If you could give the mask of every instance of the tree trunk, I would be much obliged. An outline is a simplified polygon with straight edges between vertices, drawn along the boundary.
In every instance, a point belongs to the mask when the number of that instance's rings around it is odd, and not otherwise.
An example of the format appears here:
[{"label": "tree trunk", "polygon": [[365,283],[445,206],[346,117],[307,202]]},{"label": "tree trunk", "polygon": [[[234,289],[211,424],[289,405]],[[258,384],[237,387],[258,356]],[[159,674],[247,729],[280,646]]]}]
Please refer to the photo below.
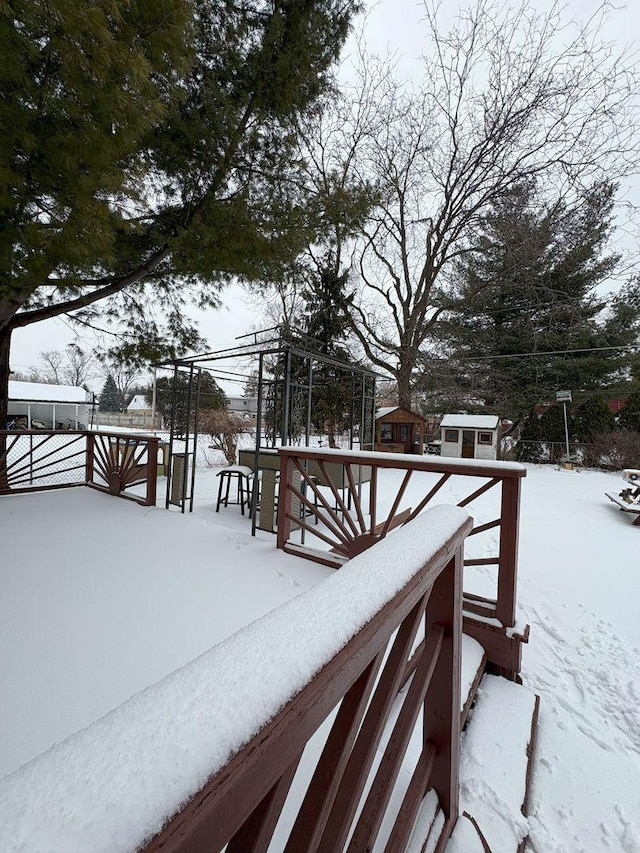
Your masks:
[{"label": "tree trunk", "polygon": [[337,449],[337,446],[335,430],[335,425],[333,417],[329,416],[327,420],[327,428],[328,444],[330,448]]},{"label": "tree trunk", "polygon": [[6,465],[6,436],[2,431],[6,429],[8,417],[8,387],[10,372],[9,362],[10,348],[12,329],[6,328],[0,328],[0,489],[6,489],[8,485]]},{"label": "tree trunk", "polygon": [[412,371],[411,366],[405,365],[401,365],[400,369],[396,372],[396,376],[398,399],[398,403],[399,407],[404,408],[411,409],[412,399]]}]

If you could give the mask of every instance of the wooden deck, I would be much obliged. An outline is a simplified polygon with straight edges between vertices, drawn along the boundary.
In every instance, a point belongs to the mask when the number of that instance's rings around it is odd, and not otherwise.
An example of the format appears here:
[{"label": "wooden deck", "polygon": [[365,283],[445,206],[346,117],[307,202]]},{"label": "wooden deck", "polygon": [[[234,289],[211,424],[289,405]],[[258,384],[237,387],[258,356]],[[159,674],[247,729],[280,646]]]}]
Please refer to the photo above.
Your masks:
[{"label": "wooden deck", "polygon": [[[360,595],[348,580],[357,571],[362,594],[422,549],[423,556],[406,580],[277,712],[222,766],[212,767],[206,783],[177,804],[165,827],[139,849],[167,853],[286,851],[290,853],[381,850],[390,853],[428,845],[435,853],[493,851],[496,841],[514,853],[524,848],[523,824],[513,816],[525,814],[538,711],[538,699],[520,684],[521,645],[528,640],[528,627],[517,625],[516,609],[518,520],[522,466],[464,463],[403,456],[285,448],[281,452],[277,545],[284,551],[340,568],[348,560],[350,567],[310,590],[303,605],[315,613],[314,595],[323,596],[323,585],[340,577],[341,601],[359,603]],[[154,447],[125,437],[89,439],[76,435],[68,439],[84,446],[83,484],[95,484],[118,496],[142,476],[155,484]],[[468,493],[457,503],[462,509],[489,492],[499,495],[497,516],[480,524],[454,508],[429,507],[451,477],[471,478]],[[481,799],[468,802],[461,792],[508,772],[512,789],[504,818],[515,831],[505,844],[505,828]],[[463,591],[463,566],[496,566],[498,583],[495,599]],[[376,487],[380,468],[402,471],[397,493],[381,518]],[[436,474],[436,481],[409,509],[401,503],[415,471]],[[496,530],[497,554],[465,557],[465,540]],[[430,529],[438,529],[449,511],[457,518],[454,530],[433,550]],[[4,442],[3,465],[17,491],[16,463]],[[323,541],[323,549],[292,539],[293,529]],[[480,770],[459,761],[463,741],[466,755],[481,754]],[[371,474],[366,503],[358,469],[364,466]],[[328,465],[341,468],[340,484],[333,481]],[[321,476],[323,488],[309,471],[311,461]],[[314,629],[327,634],[329,623]],[[266,635],[256,647],[270,643]]]}]

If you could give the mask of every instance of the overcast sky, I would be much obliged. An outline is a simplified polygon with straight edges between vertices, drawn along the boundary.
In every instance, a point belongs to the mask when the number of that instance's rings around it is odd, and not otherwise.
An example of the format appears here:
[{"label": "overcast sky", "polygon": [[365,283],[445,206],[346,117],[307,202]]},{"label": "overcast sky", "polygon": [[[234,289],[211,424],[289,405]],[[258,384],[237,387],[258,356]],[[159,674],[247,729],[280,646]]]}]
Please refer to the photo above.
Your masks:
[{"label": "overcast sky", "polygon": [[[365,26],[367,48],[372,52],[383,53],[390,51],[397,53],[399,71],[403,77],[410,78],[420,74],[424,27],[422,23],[423,5],[415,0],[381,0],[377,3],[367,3],[368,9]],[[212,349],[219,349],[237,344],[235,337],[251,330],[259,322],[256,316],[256,305],[245,300],[239,288],[231,288],[223,293],[224,307],[216,312],[210,311],[200,317],[202,334],[207,338]],[[65,319],[56,319],[14,331],[12,342],[11,366],[13,370],[25,370],[38,364],[39,353],[43,350],[60,349],[75,340],[76,332]],[[611,9],[606,35],[620,47],[632,43],[640,29],[640,0],[630,0]],[[584,21],[601,5],[597,0],[571,0],[565,4],[565,17]],[[468,4],[455,4],[450,0],[444,0],[442,7],[446,7],[447,15],[453,16],[457,8]],[[536,10],[545,11],[553,5],[547,0],[534,0],[531,4]]]}]

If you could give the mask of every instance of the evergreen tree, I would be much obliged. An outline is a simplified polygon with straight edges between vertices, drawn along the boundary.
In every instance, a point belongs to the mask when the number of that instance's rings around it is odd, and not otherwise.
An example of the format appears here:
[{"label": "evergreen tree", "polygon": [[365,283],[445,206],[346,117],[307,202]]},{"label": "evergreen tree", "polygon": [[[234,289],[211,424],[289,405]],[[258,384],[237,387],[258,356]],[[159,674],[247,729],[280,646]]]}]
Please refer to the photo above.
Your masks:
[{"label": "evergreen tree", "polygon": [[[312,278],[309,287],[304,293],[305,300],[306,332],[309,348],[325,356],[348,364],[350,355],[344,344],[349,323],[348,309],[353,297],[345,292],[348,276],[347,272],[340,274],[332,264],[323,264]],[[318,362],[314,371],[314,384],[311,409],[313,425],[321,433],[326,428],[330,447],[337,447],[337,434],[347,427],[353,391],[351,372],[336,365]]]},{"label": "evergreen tree", "polygon": [[122,397],[117,387],[113,377],[110,373],[106,379],[99,397],[99,407],[101,412],[118,412],[122,411],[123,405]]},{"label": "evergreen tree", "polygon": [[545,451],[543,444],[543,431],[540,419],[535,409],[531,409],[525,419],[518,444],[516,450],[516,458],[522,462],[540,462],[544,459]]},{"label": "evergreen tree", "polygon": [[600,436],[612,431],[615,426],[615,419],[609,407],[602,396],[597,395],[586,398],[577,408],[573,416],[573,424],[575,435],[579,442],[590,443]]},{"label": "evergreen tree", "polygon": [[640,390],[633,390],[628,396],[618,418],[618,426],[622,429],[635,432],[640,432]]},{"label": "evergreen tree", "polygon": [[40,4],[21,1],[0,6],[0,161],[3,165],[0,202],[0,422],[5,422],[11,331],[57,315],[106,314],[126,326],[127,347],[138,347],[152,360],[172,346],[183,351],[200,341],[183,308],[191,298],[201,307],[218,305],[220,285],[238,275],[248,280],[273,280],[309,240],[309,229],[321,231],[321,222],[308,223],[297,151],[298,123],[330,87],[331,71],[359,4],[353,0],[214,2],[210,0],[136,0],[86,4],[55,0]]},{"label": "evergreen tree", "polygon": [[572,436],[573,427],[571,414],[567,407],[566,413],[567,423],[565,431],[565,406],[556,404],[548,408],[543,414],[540,420],[543,438],[544,441],[551,443],[551,461],[556,462],[566,455],[566,448],[567,430],[570,441]]},{"label": "evergreen tree", "polygon": [[[163,424],[167,429],[170,425],[173,411],[175,420],[176,431],[181,434],[186,430],[189,405],[191,414],[195,413],[197,401],[200,412],[225,410],[228,402],[225,394],[206,370],[201,372],[199,387],[199,397],[197,397],[197,377],[193,380],[191,401],[189,401],[189,376],[183,372],[178,372],[174,390],[174,377],[160,376],[156,382],[156,410],[161,416]],[[144,391],[147,402],[150,406],[153,398],[153,389],[149,387]]]},{"label": "evergreen tree", "polygon": [[611,228],[614,186],[604,185],[594,187],[572,206],[563,201],[552,204],[545,203],[533,184],[522,184],[501,198],[483,220],[475,249],[457,265],[457,298],[450,302],[448,320],[444,326],[444,339],[457,359],[460,386],[466,386],[468,397],[516,421],[534,404],[553,398],[557,389],[598,389],[620,371],[620,351],[580,352],[602,346],[623,346],[635,340],[638,311],[630,311],[626,299],[613,298],[609,317],[603,311],[605,303],[593,295],[595,287],[607,277],[616,264],[616,257],[605,252]]}]

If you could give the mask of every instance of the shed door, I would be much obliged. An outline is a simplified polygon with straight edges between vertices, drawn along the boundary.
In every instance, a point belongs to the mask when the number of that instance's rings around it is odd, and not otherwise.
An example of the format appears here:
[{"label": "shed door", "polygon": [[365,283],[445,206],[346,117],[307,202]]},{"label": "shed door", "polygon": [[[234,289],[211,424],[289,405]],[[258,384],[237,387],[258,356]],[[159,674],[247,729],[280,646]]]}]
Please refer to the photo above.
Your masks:
[{"label": "shed door", "polygon": [[475,430],[462,430],[462,458],[474,458],[475,454]]}]

